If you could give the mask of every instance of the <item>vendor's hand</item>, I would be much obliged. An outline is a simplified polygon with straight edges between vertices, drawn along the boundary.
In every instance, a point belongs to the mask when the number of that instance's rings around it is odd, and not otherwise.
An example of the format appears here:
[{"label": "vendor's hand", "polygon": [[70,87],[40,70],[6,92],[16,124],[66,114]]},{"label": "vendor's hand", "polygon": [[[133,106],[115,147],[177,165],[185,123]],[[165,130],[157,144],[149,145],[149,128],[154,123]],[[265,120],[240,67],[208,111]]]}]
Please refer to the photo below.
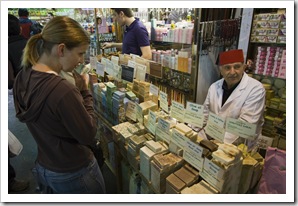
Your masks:
[{"label": "vendor's hand", "polygon": [[112,47],[112,43],[110,43],[106,42],[102,44],[102,49],[104,49]]},{"label": "vendor's hand", "polygon": [[89,74],[81,74],[77,73],[75,70],[71,73],[73,73],[73,75],[75,82],[76,85],[80,91],[87,90],[88,90],[89,78]]}]

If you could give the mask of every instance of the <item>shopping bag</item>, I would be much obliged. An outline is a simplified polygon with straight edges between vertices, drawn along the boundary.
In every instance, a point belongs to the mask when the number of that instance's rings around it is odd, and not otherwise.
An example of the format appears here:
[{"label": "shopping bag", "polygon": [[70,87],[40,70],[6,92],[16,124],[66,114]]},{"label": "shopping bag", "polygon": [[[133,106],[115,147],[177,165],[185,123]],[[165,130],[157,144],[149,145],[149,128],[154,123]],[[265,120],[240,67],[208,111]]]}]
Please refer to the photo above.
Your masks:
[{"label": "shopping bag", "polygon": [[8,130],[8,143],[10,154],[11,157],[18,156],[22,150],[23,149],[23,145],[20,142],[10,130]]},{"label": "shopping bag", "polygon": [[265,159],[264,166],[261,179],[260,180],[258,191],[258,194],[285,194],[286,192],[286,151],[282,150],[276,148],[268,147],[266,153]]}]

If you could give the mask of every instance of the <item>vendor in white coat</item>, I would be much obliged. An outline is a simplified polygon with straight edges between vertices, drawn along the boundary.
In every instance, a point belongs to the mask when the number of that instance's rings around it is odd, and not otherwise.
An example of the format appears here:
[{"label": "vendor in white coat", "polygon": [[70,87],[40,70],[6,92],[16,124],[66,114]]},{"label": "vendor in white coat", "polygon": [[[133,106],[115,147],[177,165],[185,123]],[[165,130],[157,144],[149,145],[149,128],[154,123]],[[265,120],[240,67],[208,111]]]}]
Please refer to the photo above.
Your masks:
[{"label": "vendor in white coat", "polygon": [[[262,84],[258,81],[250,77],[244,72],[245,68],[243,52],[242,50],[229,50],[231,51],[222,52],[219,57],[219,66],[221,74],[224,77],[211,85],[204,103],[204,123],[206,124],[208,118],[209,112],[211,112],[227,119],[229,117],[252,123],[257,125],[256,135],[256,139],[252,141],[250,139],[247,143],[250,149],[256,142],[257,138],[260,134],[264,120],[263,116],[265,104],[265,90]],[[230,133],[225,132],[224,143],[232,143],[236,145],[244,142],[244,139]]]}]

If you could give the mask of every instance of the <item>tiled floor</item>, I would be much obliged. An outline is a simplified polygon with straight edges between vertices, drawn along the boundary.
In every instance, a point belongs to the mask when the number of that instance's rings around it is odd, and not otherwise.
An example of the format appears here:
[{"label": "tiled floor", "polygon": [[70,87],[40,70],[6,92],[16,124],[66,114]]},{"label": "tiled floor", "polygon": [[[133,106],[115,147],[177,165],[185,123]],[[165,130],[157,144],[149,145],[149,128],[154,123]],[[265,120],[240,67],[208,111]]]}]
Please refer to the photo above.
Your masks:
[{"label": "tiled floor", "polygon": [[[15,112],[13,100],[13,96],[9,94],[8,97],[8,127],[11,132],[18,138],[23,145],[23,149],[20,155],[11,159],[11,165],[15,168],[16,174],[16,179],[28,180],[30,183],[30,188],[22,193],[25,194],[37,194],[36,189],[37,185],[35,180],[30,170],[34,167],[34,162],[36,158],[37,152],[37,147],[34,139],[24,123],[21,123],[15,116]],[[116,194],[117,192],[115,177],[110,171],[105,164],[102,169],[103,175],[106,182],[106,189],[108,194]]]}]

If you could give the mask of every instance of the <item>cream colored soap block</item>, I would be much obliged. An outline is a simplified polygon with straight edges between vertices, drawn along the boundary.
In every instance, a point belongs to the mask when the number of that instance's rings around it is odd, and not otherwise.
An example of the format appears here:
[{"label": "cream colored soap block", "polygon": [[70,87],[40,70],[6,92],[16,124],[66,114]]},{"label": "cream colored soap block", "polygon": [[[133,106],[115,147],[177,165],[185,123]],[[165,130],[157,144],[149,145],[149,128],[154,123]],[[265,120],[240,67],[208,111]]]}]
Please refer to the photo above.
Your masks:
[{"label": "cream colored soap block", "polygon": [[227,155],[224,151],[220,150],[218,150],[212,153],[213,158],[214,158],[219,161],[223,163],[224,165],[228,165],[232,163],[235,159],[236,158],[232,156],[228,154]]},{"label": "cream colored soap block", "polygon": [[219,149],[225,152],[225,153],[234,157],[237,159],[238,159],[242,156],[242,152],[237,148],[238,147],[232,144],[228,144],[226,143],[224,144],[219,144],[218,150]]},{"label": "cream colored soap block", "polygon": [[145,145],[154,152],[156,153],[161,151],[162,149],[162,147],[159,143],[152,140],[148,141],[147,142],[146,140]]},{"label": "cream colored soap block", "polygon": [[192,132],[192,129],[183,123],[178,123],[177,125],[176,123],[176,127],[175,125],[176,129],[177,129],[183,133],[184,135],[188,134]]},{"label": "cream colored soap block", "polygon": [[241,172],[241,175],[239,183],[238,192],[240,194],[245,194],[250,188],[250,186],[252,179],[255,165],[259,163],[253,158],[249,156],[247,156],[247,157],[243,159],[243,164]]},{"label": "cream colored soap block", "polygon": [[201,181],[197,184],[193,185],[194,192],[195,190],[197,194],[218,194],[219,192],[209,184],[203,180]]}]

